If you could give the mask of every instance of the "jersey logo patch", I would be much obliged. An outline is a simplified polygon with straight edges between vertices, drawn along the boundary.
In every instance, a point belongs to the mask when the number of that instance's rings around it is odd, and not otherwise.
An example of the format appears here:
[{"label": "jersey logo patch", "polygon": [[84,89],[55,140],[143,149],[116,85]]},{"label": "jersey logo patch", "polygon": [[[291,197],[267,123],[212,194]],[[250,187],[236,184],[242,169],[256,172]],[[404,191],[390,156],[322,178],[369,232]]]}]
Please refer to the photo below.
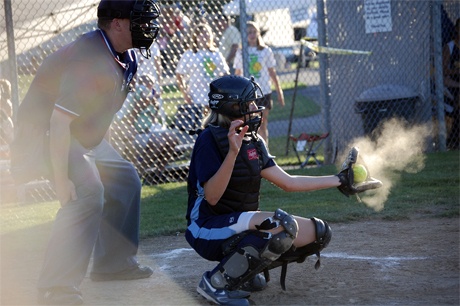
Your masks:
[{"label": "jersey logo patch", "polygon": [[251,160],[257,160],[258,158],[257,150],[255,149],[249,149],[248,151],[247,149],[248,159]]}]

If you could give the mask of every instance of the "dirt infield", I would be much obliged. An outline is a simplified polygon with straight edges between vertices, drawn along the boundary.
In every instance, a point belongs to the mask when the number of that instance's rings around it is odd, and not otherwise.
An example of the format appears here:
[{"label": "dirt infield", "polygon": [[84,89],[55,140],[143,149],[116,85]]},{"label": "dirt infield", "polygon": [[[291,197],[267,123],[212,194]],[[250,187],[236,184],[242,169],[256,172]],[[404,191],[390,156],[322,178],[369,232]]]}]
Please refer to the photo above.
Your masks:
[{"label": "dirt infield", "polygon": [[[314,270],[315,257],[310,257],[305,263],[289,265],[286,282],[287,290],[283,291],[279,284],[279,268],[271,272],[272,279],[265,291],[252,294],[251,303],[257,305],[459,305],[459,218],[439,219],[424,219],[398,221],[372,221],[341,224],[332,224],[333,236],[331,243],[322,256],[322,268]],[[213,268],[215,264],[198,257],[184,240],[183,234],[143,240],[139,254],[140,263],[152,266],[155,272],[152,278],[134,281],[96,282],[85,279],[81,287],[86,305],[209,305],[206,301],[197,294],[195,289],[203,271]],[[44,253],[44,247],[49,231],[49,227],[2,236],[1,263],[1,305],[33,305],[35,301],[35,284]]]}]

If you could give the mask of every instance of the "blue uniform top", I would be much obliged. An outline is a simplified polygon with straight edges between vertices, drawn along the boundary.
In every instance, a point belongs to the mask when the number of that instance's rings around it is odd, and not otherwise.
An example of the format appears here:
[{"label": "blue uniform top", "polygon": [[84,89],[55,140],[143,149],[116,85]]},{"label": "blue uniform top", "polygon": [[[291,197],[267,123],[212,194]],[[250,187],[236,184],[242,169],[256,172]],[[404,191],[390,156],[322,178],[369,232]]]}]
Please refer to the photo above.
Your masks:
[{"label": "blue uniform top", "polygon": [[25,124],[48,125],[51,114],[55,106],[61,110],[75,117],[71,124],[71,133],[84,147],[91,148],[99,144],[105,136],[115,114],[121,107],[128,93],[129,83],[137,70],[137,60],[133,50],[126,51],[122,54],[117,54],[102,30],[97,30],[85,34],[75,41],[65,46],[45,59],[32,83],[28,92],[20,106],[18,113],[18,125]]},{"label": "blue uniform top", "polygon": [[[219,169],[223,162],[223,159],[216,142],[213,137],[211,132],[209,129],[205,129],[198,137],[195,144],[191,160],[188,178],[188,193],[189,193],[187,214],[188,226],[192,220],[197,223],[198,226],[208,218],[217,215],[210,209],[209,205],[204,196],[204,190],[203,186]],[[276,165],[273,159],[269,159],[267,163],[263,165],[263,169]]]}]

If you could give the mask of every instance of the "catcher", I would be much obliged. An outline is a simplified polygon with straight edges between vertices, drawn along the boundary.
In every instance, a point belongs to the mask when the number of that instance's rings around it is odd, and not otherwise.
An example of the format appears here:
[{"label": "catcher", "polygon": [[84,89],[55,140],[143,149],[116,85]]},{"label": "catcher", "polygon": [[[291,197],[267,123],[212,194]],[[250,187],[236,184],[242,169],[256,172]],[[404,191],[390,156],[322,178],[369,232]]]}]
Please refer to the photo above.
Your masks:
[{"label": "catcher", "polygon": [[347,196],[381,186],[380,182],[369,177],[367,181],[359,185],[353,184],[353,175],[352,166],[358,156],[357,148],[352,149],[339,174],[319,177],[290,175],[277,165],[268,151],[264,141],[257,133],[262,120],[263,107],[257,107],[257,99],[264,96],[255,80],[238,76],[226,75],[215,80],[210,84],[209,101],[210,113],[203,123],[203,129],[199,134],[193,151],[188,180],[188,202],[186,239],[199,255],[208,260],[219,262],[213,270],[204,273],[197,289],[202,296],[213,303],[225,305],[249,305],[248,299],[250,292],[264,289],[269,278],[268,270],[282,266],[281,285],[285,289],[284,281],[287,264],[293,262],[302,262],[310,255],[318,255],[318,260],[315,266],[319,267],[320,252],[328,245],[331,239],[331,229],[326,221],[316,218],[306,218],[292,215],[280,209],[273,212],[259,211],[259,194],[262,177],[286,191],[308,191],[336,187]]}]

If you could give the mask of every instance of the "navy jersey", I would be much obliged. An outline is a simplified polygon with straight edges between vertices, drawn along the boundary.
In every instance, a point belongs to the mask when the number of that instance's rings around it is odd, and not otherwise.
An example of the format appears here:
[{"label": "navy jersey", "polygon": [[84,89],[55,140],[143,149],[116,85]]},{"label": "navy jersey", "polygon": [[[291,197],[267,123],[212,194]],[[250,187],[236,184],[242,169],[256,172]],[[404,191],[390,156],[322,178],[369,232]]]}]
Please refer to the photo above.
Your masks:
[{"label": "navy jersey", "polygon": [[[219,169],[223,162],[223,158],[220,152],[216,142],[209,128],[202,131],[196,141],[192,155],[188,179],[188,193],[189,193],[187,214],[188,226],[192,222],[196,222],[198,226],[209,217],[216,216],[215,212],[210,207],[204,196],[204,185]],[[264,169],[275,165],[274,159],[269,159],[267,163],[261,167]]]},{"label": "navy jersey", "polygon": [[96,146],[101,142],[109,128],[115,114],[121,107],[128,92],[128,84],[134,75],[137,68],[137,61],[134,51],[130,50],[122,54],[117,54],[101,30],[96,30],[85,34],[78,39],[47,57],[40,67],[18,111],[18,124],[25,122],[29,124],[48,124],[53,110],[55,106],[75,117],[71,124],[71,133],[84,147],[89,148]]},{"label": "navy jersey", "polygon": [[[224,157],[210,129],[206,128],[197,138],[192,155],[188,179],[188,190],[187,229],[185,236],[188,242],[201,257],[210,260],[221,260],[223,256],[221,248],[223,242],[230,237],[245,230],[250,216],[243,213],[244,210],[218,214],[211,207],[204,197],[204,185],[218,170],[223,162]],[[262,169],[277,165],[271,157],[263,164]],[[239,154],[247,154],[242,147]]]}]

